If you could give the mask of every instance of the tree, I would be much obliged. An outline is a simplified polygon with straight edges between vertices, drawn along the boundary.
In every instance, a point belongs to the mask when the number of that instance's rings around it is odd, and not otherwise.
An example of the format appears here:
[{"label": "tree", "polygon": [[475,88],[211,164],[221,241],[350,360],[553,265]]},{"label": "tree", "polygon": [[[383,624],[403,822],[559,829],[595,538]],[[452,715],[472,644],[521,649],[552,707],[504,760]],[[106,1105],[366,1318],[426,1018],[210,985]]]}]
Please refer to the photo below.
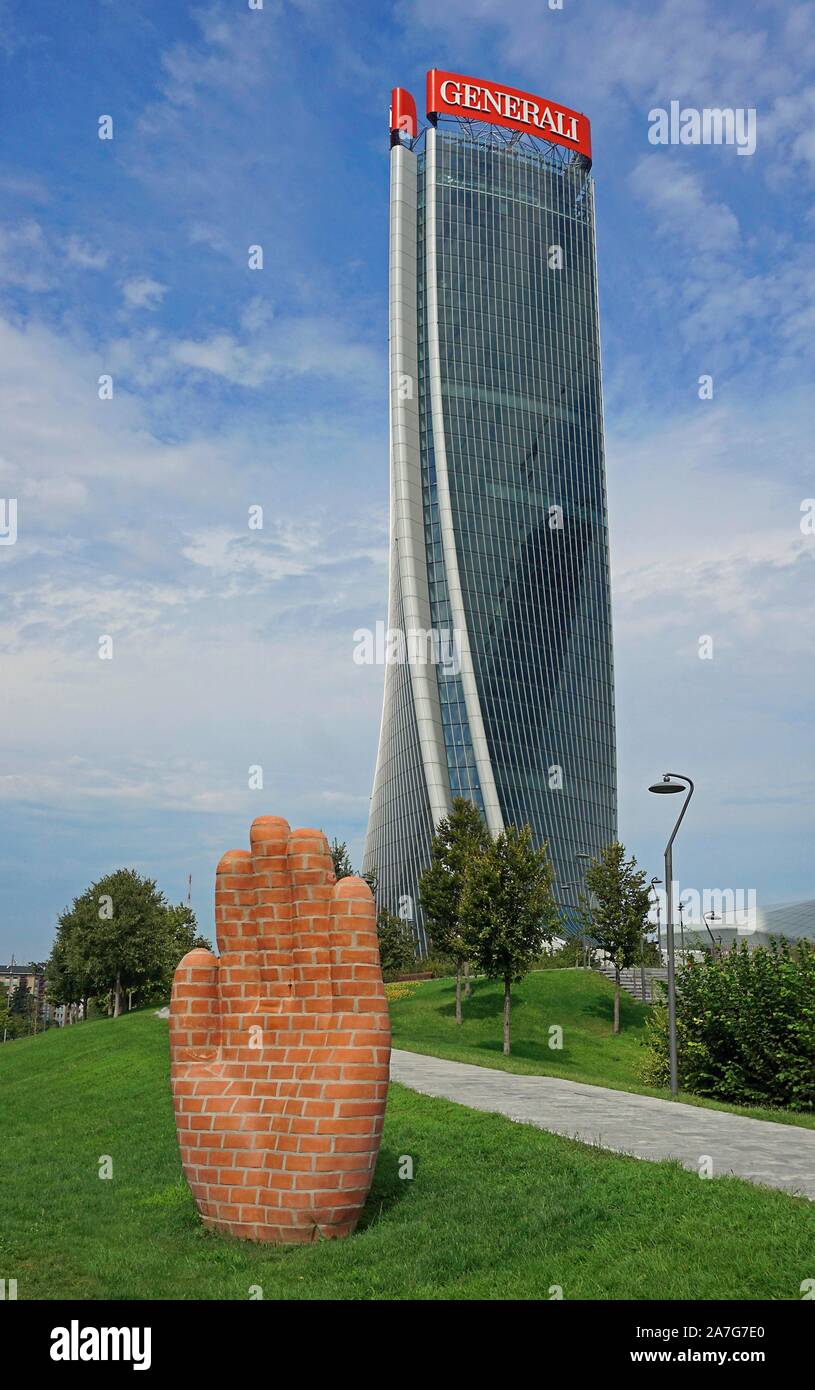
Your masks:
[{"label": "tree", "polygon": [[353,869],[346,841],[338,841],[335,837],[330,846],[330,851],[333,863],[335,878],[337,882],[348,876],[357,876],[367,883],[375,900],[377,896],[378,884],[376,875],[371,871],[364,873],[360,870]]},{"label": "tree", "polygon": [[121,1014],[126,991],[169,990],[173,971],[181,957],[195,946],[209,947],[207,940],[197,935],[195,917],[187,905],[170,906],[154,882],[129,869],[120,869],[91,885],[59,918],[57,937],[47,971],[49,994],[58,1003],[79,1003],[92,994],[109,996],[109,1011],[115,1018]]},{"label": "tree", "polygon": [[[29,1028],[29,1014],[27,1006],[16,998],[20,991],[19,985],[14,991],[0,985],[0,1041],[13,1040],[26,1034]],[[23,993],[23,1000],[30,1000],[31,996],[26,987]]]},{"label": "tree", "polygon": [[488,844],[468,865],[460,904],[462,929],[477,966],[489,977],[504,980],[503,1054],[510,1054],[511,984],[522,979],[545,942],[556,934],[561,921],[552,890],[554,872],[545,846],[536,851],[529,826],[518,829],[510,825]]},{"label": "tree", "polygon": [[[380,909],[377,918],[377,932],[379,945],[381,969],[384,974],[410,971],[416,964],[416,949],[413,933],[409,925],[385,909]],[[356,874],[368,883],[375,900],[377,892],[377,877],[371,872],[364,875],[353,868],[347,843],[334,838],[329,846],[336,881]]]},{"label": "tree", "polygon": [[161,946],[162,965],[154,980],[149,982],[151,990],[160,991],[169,996],[176,967],[183,956],[193,949],[211,949],[211,942],[198,932],[197,920],[190,906],[184,903],[170,906],[166,909],[166,925]]},{"label": "tree", "polygon": [[339,842],[335,837],[330,846],[330,851],[333,863],[335,877],[338,882],[343,878],[354,874],[346,841]]},{"label": "tree", "polygon": [[591,907],[584,906],[581,913],[587,934],[610,956],[615,972],[613,1023],[613,1034],[620,1032],[620,971],[639,962],[651,904],[645,871],[636,869],[636,858],[626,859],[624,846],[617,840],[606,847],[587,869],[586,882],[588,890],[594,901]]},{"label": "tree", "polygon": [[26,1031],[30,1026],[31,1019],[34,1012],[34,1000],[26,978],[21,976],[11,998],[9,1009],[10,1014],[21,1021],[21,1031]]},{"label": "tree", "polygon": [[360,869],[356,875],[367,883],[376,903],[378,896],[378,879],[376,874],[371,870],[364,873]]},{"label": "tree", "polygon": [[416,962],[415,944],[413,934],[409,925],[385,909],[380,909],[377,918],[377,933],[379,946],[382,975],[409,971],[415,968]]},{"label": "tree", "polygon": [[6,1041],[9,1029],[8,989],[0,982],[0,1035],[2,1035],[2,1041]]},{"label": "tree", "polygon": [[64,914],[58,920],[57,935],[45,970],[47,999],[54,1005],[76,1006],[86,1001],[92,987],[80,952],[80,940],[76,921]]},{"label": "tree", "polygon": [[453,800],[451,814],[439,822],[431,844],[431,862],[420,877],[419,894],[433,948],[454,958],[456,965],[455,1019],[458,1024],[462,1022],[461,999],[461,979],[463,965],[468,953],[460,922],[460,902],[468,866],[489,842],[488,831],[476,806],[464,798],[458,797]]}]

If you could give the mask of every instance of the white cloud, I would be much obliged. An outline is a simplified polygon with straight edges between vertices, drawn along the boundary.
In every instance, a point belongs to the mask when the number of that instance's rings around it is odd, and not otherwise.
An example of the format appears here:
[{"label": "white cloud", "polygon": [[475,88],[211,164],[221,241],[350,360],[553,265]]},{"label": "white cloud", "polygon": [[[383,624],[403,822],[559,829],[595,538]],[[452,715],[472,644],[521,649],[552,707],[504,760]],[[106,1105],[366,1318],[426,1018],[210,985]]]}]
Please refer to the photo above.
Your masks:
[{"label": "white cloud", "polygon": [[[815,629],[815,537],[801,534],[800,502],[808,494],[807,442],[815,424],[810,400],[791,394],[762,402],[697,403],[680,417],[643,419],[618,432],[611,422],[607,437],[622,825],[625,834],[648,846],[654,833],[654,816],[642,791],[664,767],[691,773],[699,784],[691,830],[708,838],[694,850],[695,874],[701,883],[732,883],[734,873],[767,882],[778,870],[765,860],[773,837],[810,835],[814,787],[803,775],[815,662],[810,635]],[[713,637],[713,660],[699,659],[699,639]],[[789,806],[768,820],[765,799]]]},{"label": "white cloud", "polygon": [[727,254],[739,240],[738,218],[726,204],[707,195],[701,174],[678,166],[677,158],[655,153],[641,158],[628,178],[632,190],[654,215],[661,233],[720,255]]},{"label": "white cloud", "polygon": [[[313,516],[286,520],[278,518],[265,521],[264,529],[236,532],[223,527],[203,529],[190,537],[181,552],[183,557],[220,580],[228,578],[240,582],[240,592],[248,593],[285,579],[310,577],[321,580],[321,602],[329,609],[339,596],[342,603],[348,603],[348,590],[337,590],[338,572],[350,577],[363,566],[364,583],[370,583],[371,572],[384,574],[387,560],[383,517],[364,516],[359,522]],[[371,530],[378,524],[382,530],[381,545],[372,544]]]},{"label": "white cloud", "polygon": [[0,174],[0,191],[39,204],[47,204],[50,200],[50,193],[42,179],[30,174],[23,174],[16,172]]},{"label": "white cloud", "polygon": [[255,335],[268,327],[274,317],[274,309],[272,304],[261,296],[257,294],[241,309],[240,320],[242,329],[249,334]]},{"label": "white cloud", "polygon": [[0,284],[16,286],[34,293],[51,289],[55,283],[55,252],[38,223],[29,219],[17,224],[0,225]]},{"label": "white cloud", "polygon": [[655,227],[654,257],[643,273],[657,286],[661,303],[672,306],[679,341],[716,355],[717,362],[742,363],[758,376],[767,369],[794,363],[797,354],[807,358],[812,351],[815,316],[815,265],[810,244],[768,234],[748,243],[731,208],[707,192],[702,175],[679,161],[677,150],[641,157],[627,180],[636,199],[647,209]]},{"label": "white cloud", "polygon": [[[383,614],[387,587],[384,471],[381,502],[359,500],[348,479],[364,492],[365,442],[347,422],[314,414],[265,431],[260,455],[256,439],[235,430],[168,442],[150,433],[145,400],[121,391],[112,410],[96,397],[97,354],[85,343],[33,323],[25,329],[0,321],[0,415],[9,422],[0,469],[3,491],[21,497],[18,544],[4,549],[8,594],[0,615],[0,641],[4,650],[4,718],[0,727],[0,800],[91,815],[172,809],[245,819],[272,805],[302,822],[359,823],[368,801],[383,672],[353,663],[353,630]],[[249,792],[247,768],[256,762],[265,766],[265,794]],[[248,506],[264,505],[264,530],[248,530]],[[113,661],[98,659],[100,635],[113,635]],[[332,804],[325,787],[346,788],[346,800]]]},{"label": "white cloud", "polygon": [[109,259],[109,251],[103,248],[95,249],[87,242],[73,233],[68,239],[65,249],[65,256],[68,263],[83,269],[103,269],[107,266]]},{"label": "white cloud", "polygon": [[[254,389],[276,376],[311,375],[338,378],[353,378],[360,387],[377,380],[381,370],[381,360],[367,345],[349,340],[343,325],[326,317],[299,315],[273,320],[242,343],[232,333],[220,332],[198,340],[180,340],[169,345],[169,355],[175,363],[201,372],[210,373],[234,384]],[[263,315],[258,312],[256,300],[249,311],[248,322],[253,327],[263,324]]]},{"label": "white cloud", "polygon": [[125,282],[122,287],[123,297],[126,305],[131,308],[142,308],[153,310],[159,307],[168,287],[149,277],[144,276],[133,278]]},{"label": "white cloud", "polygon": [[214,8],[197,12],[194,17],[202,35],[198,42],[181,42],[164,52],[161,62],[165,75],[163,93],[166,101],[176,108],[188,108],[206,96],[240,93],[263,82],[267,72],[267,60],[274,41],[274,20],[281,17],[282,7],[276,0],[268,0],[260,23],[251,15],[247,24],[243,15],[236,24],[234,17],[221,14]]},{"label": "white cloud", "polygon": [[44,803],[55,806],[87,809],[87,804],[152,807],[159,803],[167,810],[225,814],[238,811],[244,802],[243,794],[235,787],[210,785],[211,771],[206,764],[183,759],[160,762],[130,757],[123,752],[113,765],[77,756],[42,762],[39,766],[0,775],[0,801]]},{"label": "white cloud", "polygon": [[236,253],[236,247],[226,238],[221,230],[196,220],[191,224],[188,234],[190,243],[194,245],[202,245],[219,254],[234,257]]},{"label": "white cloud", "polygon": [[[624,94],[645,108],[692,97],[695,105],[723,106],[735,104],[724,95],[743,92],[747,106],[799,81],[802,55],[812,44],[815,24],[810,6],[793,27],[783,23],[789,4],[724,9],[716,0],[635,0],[623,7],[616,4],[585,6],[573,14],[549,11],[534,0],[519,0],[510,7],[501,0],[480,0],[475,8],[465,0],[449,0],[441,7],[432,0],[416,0],[405,8],[408,26],[455,37],[457,43],[479,48],[489,32],[499,61],[525,75],[536,92],[541,86],[541,73],[556,74],[557,91],[549,79],[547,95],[568,101],[568,91],[590,94],[601,105]],[[780,13],[781,30],[772,28]]]}]

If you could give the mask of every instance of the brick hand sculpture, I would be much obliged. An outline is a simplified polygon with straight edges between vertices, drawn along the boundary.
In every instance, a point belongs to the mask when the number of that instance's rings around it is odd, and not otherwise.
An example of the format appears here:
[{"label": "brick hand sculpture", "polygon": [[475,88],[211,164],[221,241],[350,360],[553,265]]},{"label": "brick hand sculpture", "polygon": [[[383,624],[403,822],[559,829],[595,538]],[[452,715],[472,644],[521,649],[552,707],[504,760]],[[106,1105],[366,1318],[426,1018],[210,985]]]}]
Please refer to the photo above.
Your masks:
[{"label": "brick hand sculpture", "polygon": [[182,1165],[205,1225],[226,1234],[267,1242],[292,1243],[352,1233],[369,1191],[380,1142],[388,1084],[390,1026],[379,961],[375,907],[368,884],[354,876],[335,882],[326,836],[312,829],[292,830],[281,817],[260,817],[251,824],[250,851],[231,850],[221,858],[216,874],[215,911],[220,959],[207,950],[192,950],[175,971],[170,1014],[171,1082]]}]

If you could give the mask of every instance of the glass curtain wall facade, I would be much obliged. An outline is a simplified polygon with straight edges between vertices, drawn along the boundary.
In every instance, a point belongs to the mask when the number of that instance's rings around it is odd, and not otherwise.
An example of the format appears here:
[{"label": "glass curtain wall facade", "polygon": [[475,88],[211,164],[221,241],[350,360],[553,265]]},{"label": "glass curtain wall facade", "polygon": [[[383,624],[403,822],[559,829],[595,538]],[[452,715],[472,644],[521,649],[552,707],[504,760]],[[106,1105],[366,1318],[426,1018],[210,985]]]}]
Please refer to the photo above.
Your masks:
[{"label": "glass curtain wall facade", "polygon": [[455,661],[410,661],[389,666],[364,865],[378,877],[380,905],[412,921],[421,947],[426,945],[417,885],[434,826],[458,794],[475,802],[493,834],[508,824],[531,826],[536,842],[549,844],[566,930],[574,929],[581,853],[594,854],[616,836],[616,781],[612,651],[593,188],[587,161],[535,139],[464,120],[443,122],[391,151],[391,561],[389,627],[404,630],[413,622],[442,636],[434,651],[455,652]]}]

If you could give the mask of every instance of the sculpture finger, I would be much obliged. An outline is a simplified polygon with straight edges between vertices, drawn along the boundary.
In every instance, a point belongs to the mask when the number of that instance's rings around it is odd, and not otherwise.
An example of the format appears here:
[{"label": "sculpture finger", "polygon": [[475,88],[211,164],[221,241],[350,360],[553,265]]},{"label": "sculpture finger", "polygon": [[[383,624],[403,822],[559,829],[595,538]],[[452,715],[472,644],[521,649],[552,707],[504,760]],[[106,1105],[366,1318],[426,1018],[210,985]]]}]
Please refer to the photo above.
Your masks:
[{"label": "sculpture finger", "polygon": [[376,922],[376,908],[369,885],[356,875],[340,879],[332,891],[330,928],[334,1006],[335,1012],[388,1014],[381,972]]},{"label": "sculpture finger", "polygon": [[253,820],[250,833],[254,886],[253,922],[260,962],[261,989],[265,1008],[276,1009],[292,1009],[294,1002],[292,902],[288,861],[289,823],[281,817],[263,816]]},{"label": "sculpture finger", "polygon": [[299,1008],[308,1013],[330,1013],[332,1009],[332,990],[330,940],[330,918],[332,895],[335,882],[333,864],[327,840],[323,833],[315,829],[301,828],[291,833],[288,844],[288,862],[292,893],[294,989]]},{"label": "sculpture finger", "polygon": [[256,887],[251,853],[244,850],[230,850],[222,856],[216,869],[215,900],[216,933],[220,952],[220,994],[225,1014],[255,1011],[261,993],[260,964],[254,914]]}]

